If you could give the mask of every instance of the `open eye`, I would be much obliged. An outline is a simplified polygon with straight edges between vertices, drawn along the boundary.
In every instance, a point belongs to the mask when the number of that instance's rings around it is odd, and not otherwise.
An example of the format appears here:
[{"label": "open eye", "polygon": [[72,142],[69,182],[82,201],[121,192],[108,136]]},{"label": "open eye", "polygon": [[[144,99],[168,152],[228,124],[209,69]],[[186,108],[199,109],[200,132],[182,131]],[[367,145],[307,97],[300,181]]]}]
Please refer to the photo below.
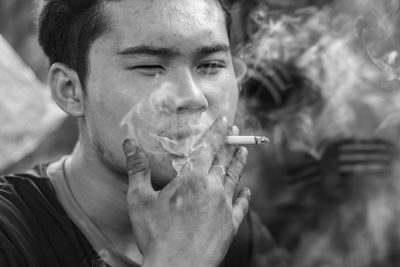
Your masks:
[{"label": "open eye", "polygon": [[160,65],[141,65],[132,67],[128,68],[131,70],[135,70],[141,74],[148,76],[154,76],[159,75],[163,73],[165,69]]},{"label": "open eye", "polygon": [[198,71],[202,74],[207,75],[212,75],[216,74],[222,69],[226,67],[225,63],[221,61],[211,61],[202,64],[198,67]]}]

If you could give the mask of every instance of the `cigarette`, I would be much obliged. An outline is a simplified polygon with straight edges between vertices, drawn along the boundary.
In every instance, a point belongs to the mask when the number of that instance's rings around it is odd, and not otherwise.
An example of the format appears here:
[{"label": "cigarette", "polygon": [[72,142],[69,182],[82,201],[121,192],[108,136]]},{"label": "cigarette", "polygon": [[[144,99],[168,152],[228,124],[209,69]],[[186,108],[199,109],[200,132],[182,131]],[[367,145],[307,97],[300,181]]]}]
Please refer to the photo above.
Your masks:
[{"label": "cigarette", "polygon": [[236,145],[252,145],[265,144],[270,142],[269,138],[265,136],[227,136],[225,140],[225,144]]}]

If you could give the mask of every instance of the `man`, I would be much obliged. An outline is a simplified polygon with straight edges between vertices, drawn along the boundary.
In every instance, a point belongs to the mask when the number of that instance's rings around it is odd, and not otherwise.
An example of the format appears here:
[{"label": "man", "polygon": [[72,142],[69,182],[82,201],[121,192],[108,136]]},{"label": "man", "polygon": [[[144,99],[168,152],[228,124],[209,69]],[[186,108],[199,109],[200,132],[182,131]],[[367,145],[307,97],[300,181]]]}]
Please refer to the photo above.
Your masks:
[{"label": "man", "polygon": [[[5,266],[138,266],[218,266],[224,259],[227,266],[264,266],[271,257],[267,254],[272,248],[267,235],[254,216],[247,217],[240,230],[236,242],[230,245],[247,212],[250,193],[248,189],[241,190],[235,198],[234,192],[247,157],[246,148],[224,145],[224,137],[228,134],[238,134],[238,129],[232,126],[238,95],[233,62],[230,52],[227,25],[229,21],[228,14],[219,0],[153,0],[90,1],[48,0],[43,6],[40,18],[40,42],[51,63],[49,83],[54,100],[68,114],[78,118],[80,131],[79,143],[72,154],[41,168],[34,175],[24,174],[3,177],[1,183],[0,216],[0,263]],[[229,247],[231,251],[225,259]]]}]

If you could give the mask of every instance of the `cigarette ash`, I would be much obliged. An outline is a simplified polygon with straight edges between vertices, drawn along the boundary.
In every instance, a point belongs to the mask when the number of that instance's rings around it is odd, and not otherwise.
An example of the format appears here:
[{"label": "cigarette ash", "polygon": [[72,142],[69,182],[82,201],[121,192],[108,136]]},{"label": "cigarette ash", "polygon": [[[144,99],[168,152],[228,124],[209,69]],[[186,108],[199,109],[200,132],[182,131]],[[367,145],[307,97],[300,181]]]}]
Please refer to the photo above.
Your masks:
[{"label": "cigarette ash", "polygon": [[[256,10],[250,17],[258,30],[251,35],[251,42],[243,47],[242,56],[249,66],[249,70],[264,69],[264,81],[258,80],[258,84],[263,84],[268,97],[258,89],[253,92],[246,89],[248,95],[243,98],[250,114],[255,114],[259,120],[258,124],[272,139],[275,155],[284,164],[285,156],[279,153],[306,153],[313,156],[317,163],[324,160],[329,144],[338,140],[382,140],[392,146],[385,152],[392,162],[384,173],[367,169],[355,171],[344,175],[332,172],[324,174],[313,191],[308,184],[296,189],[283,189],[277,199],[268,199],[278,206],[292,208],[287,211],[276,209],[277,213],[269,216],[282,216],[280,226],[283,233],[277,240],[293,253],[293,266],[399,266],[400,258],[397,254],[400,244],[399,210],[400,194],[398,147],[400,114],[399,83],[399,60],[396,45],[400,39],[396,30],[398,23],[399,1],[383,1],[338,1],[333,5],[319,9],[306,8],[271,19],[268,8]],[[293,77],[303,77],[302,84],[292,78],[286,79],[282,67]],[[251,102],[258,98],[264,99],[265,103],[259,101]],[[278,80],[285,82],[283,87]]]}]

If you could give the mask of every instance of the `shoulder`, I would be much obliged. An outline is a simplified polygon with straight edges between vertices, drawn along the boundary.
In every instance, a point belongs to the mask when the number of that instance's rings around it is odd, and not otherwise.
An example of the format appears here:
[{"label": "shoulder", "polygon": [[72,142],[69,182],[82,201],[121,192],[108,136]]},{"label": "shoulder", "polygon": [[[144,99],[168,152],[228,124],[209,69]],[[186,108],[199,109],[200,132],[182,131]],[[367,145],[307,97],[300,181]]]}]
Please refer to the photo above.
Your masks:
[{"label": "shoulder", "polygon": [[[32,255],[35,255],[35,245],[38,241],[34,238],[31,222],[32,212],[31,207],[34,202],[28,202],[42,193],[36,183],[40,184],[42,180],[32,175],[28,174],[20,174],[18,175],[9,175],[0,177],[0,241],[2,245],[0,256],[0,262],[12,259],[12,262],[22,262],[12,266],[35,266],[36,258]],[[34,179],[39,179],[38,182]]]},{"label": "shoulder", "polygon": [[55,201],[55,192],[48,177],[36,175],[34,172],[26,172],[28,173],[23,173],[0,176],[0,205],[11,205],[11,204],[19,206],[23,203],[29,206],[32,204],[37,203],[37,201]]},{"label": "shoulder", "polygon": [[34,172],[26,172],[28,173],[23,173],[0,176],[0,226],[3,227],[9,223],[22,222],[32,227],[32,221],[37,221],[38,217],[42,218],[47,214],[56,214],[64,215],[65,213],[61,205],[58,201],[56,197],[55,191],[48,177],[39,175]]},{"label": "shoulder", "polygon": [[0,176],[0,226],[4,227],[10,223],[23,222],[29,220],[30,216],[33,215],[32,212],[39,203],[47,203],[51,201],[54,195],[54,190],[51,185],[50,180],[46,177],[37,176],[30,173],[22,173],[20,174],[16,174]]},{"label": "shoulder", "polygon": [[16,174],[4,176],[0,176],[0,266],[20,267],[69,266],[91,266],[92,259],[97,256],[87,240],[66,214],[57,198],[56,193],[48,177],[30,172],[31,173]]}]

